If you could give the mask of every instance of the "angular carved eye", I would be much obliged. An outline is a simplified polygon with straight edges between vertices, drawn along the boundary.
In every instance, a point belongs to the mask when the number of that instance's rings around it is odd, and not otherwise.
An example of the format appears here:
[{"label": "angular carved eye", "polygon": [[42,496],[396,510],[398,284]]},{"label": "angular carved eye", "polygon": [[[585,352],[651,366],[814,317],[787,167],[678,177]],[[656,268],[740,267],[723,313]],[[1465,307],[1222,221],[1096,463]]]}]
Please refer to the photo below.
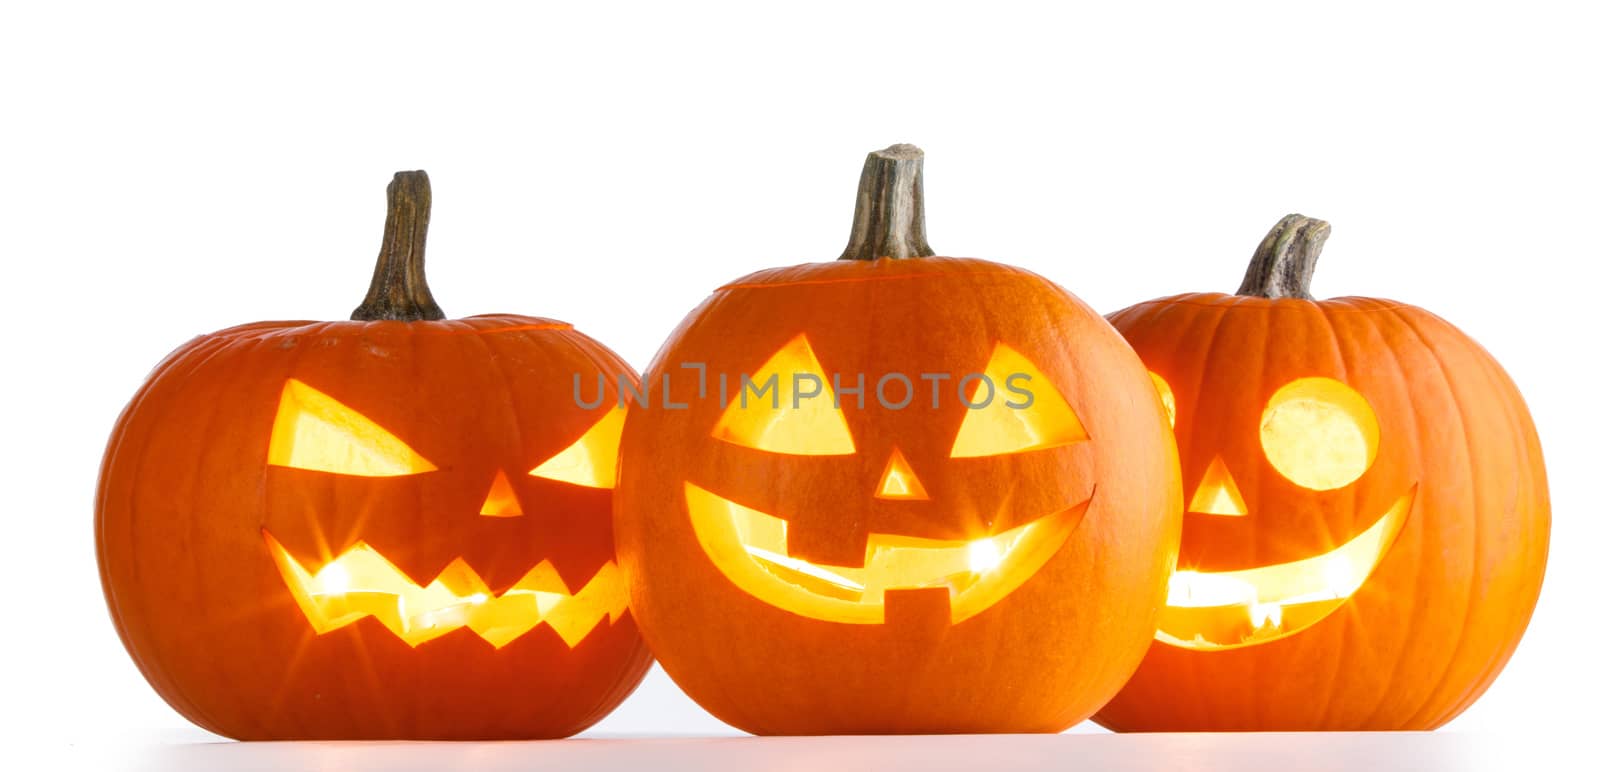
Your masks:
[{"label": "angular carved eye", "polygon": [[298,380],[290,379],[285,383],[272,431],[268,453],[268,465],[364,477],[386,477],[411,475],[437,470],[435,466],[390,432],[356,411]]},{"label": "angular carved eye", "polygon": [[829,378],[818,361],[805,335],[801,333],[772,356],[736,395],[729,395],[729,405],[710,433],[714,438],[742,446],[773,453],[817,456],[854,454],[855,446],[842,412],[836,405]]},{"label": "angular carved eye", "polygon": [[619,406],[611,410],[591,427],[577,440],[529,472],[529,475],[591,488],[610,489],[615,488],[618,450],[625,417],[625,409]]},{"label": "angular carved eye", "polygon": [[1089,439],[1077,415],[1050,381],[1032,362],[1005,344],[997,344],[984,371],[985,380],[970,378],[963,380],[975,386],[951,451],[950,458],[975,458],[1056,447]]},{"label": "angular carved eye", "polygon": [[1300,487],[1321,491],[1343,488],[1362,476],[1376,459],[1379,439],[1377,419],[1368,401],[1351,387],[1331,378],[1309,377],[1289,382],[1272,395],[1262,413],[1260,428],[1260,442],[1268,461],[1283,476]]}]

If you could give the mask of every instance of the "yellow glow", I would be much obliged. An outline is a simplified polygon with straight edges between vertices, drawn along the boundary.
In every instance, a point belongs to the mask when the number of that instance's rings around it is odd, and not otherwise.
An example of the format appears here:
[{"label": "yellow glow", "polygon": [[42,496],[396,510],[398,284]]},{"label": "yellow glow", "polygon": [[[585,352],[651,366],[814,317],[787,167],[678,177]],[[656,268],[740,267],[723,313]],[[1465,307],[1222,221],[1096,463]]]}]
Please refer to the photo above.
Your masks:
[{"label": "yellow glow", "polygon": [[1211,462],[1190,503],[1189,510],[1197,513],[1230,516],[1242,516],[1248,513],[1247,507],[1234,479],[1219,455]]},{"label": "yellow glow", "polygon": [[1160,375],[1152,371],[1149,374],[1155,387],[1157,394],[1168,420],[1170,427],[1175,428],[1176,418],[1176,407],[1175,398],[1170,386]]},{"label": "yellow glow", "polygon": [[1190,649],[1222,649],[1261,643],[1295,633],[1331,614],[1361,587],[1395,539],[1408,516],[1415,490],[1402,495],[1377,522],[1344,544],[1321,555],[1281,564],[1226,572],[1175,571],[1169,582],[1168,599],[1159,621],[1158,640]]},{"label": "yellow glow", "polygon": [[613,409],[591,427],[576,441],[531,471],[529,475],[592,488],[611,489],[615,487],[617,459],[620,437],[625,420],[625,409],[619,406]]},{"label": "yellow glow", "polygon": [[967,546],[967,561],[969,570],[979,574],[986,573],[997,568],[1003,563],[1004,551],[999,543],[992,538],[982,538],[970,542]]},{"label": "yellow glow", "polygon": [[348,592],[351,586],[351,580],[348,569],[344,565],[337,563],[326,565],[318,574],[318,580],[321,592],[325,594],[343,594]]},{"label": "yellow glow", "polygon": [[[713,437],[739,445],[775,453],[799,455],[848,455],[856,451],[842,412],[836,405],[830,377],[822,368],[805,335],[797,336],[771,357],[751,378],[752,389],[729,394],[729,404],[711,432]],[[820,385],[820,394],[800,400],[796,406],[797,376],[811,375],[817,380],[800,379],[808,392]],[[774,376],[778,398],[775,408],[771,391],[758,398],[753,392]],[[730,383],[730,393],[736,388]]]},{"label": "yellow glow", "polygon": [[1378,423],[1372,408],[1360,394],[1345,384],[1329,378],[1314,377],[1298,379],[1280,388],[1268,402],[1261,419],[1260,440],[1268,460],[1283,476],[1301,487],[1320,491],[1341,488],[1361,477],[1376,459],[1379,437]]},{"label": "yellow glow", "polygon": [[627,596],[618,567],[609,560],[577,594],[571,593],[548,560],[540,562],[513,586],[497,596],[463,560],[454,560],[426,587],[417,584],[370,546],[359,542],[312,574],[266,531],[262,531],[268,548],[291,594],[319,636],[371,616],[412,648],[465,626],[498,649],[542,623],[549,625],[569,647],[576,647],[605,616],[615,623],[627,609]]},{"label": "yellow glow", "polygon": [[268,449],[268,464],[272,465],[355,476],[376,477],[401,476],[433,471],[437,468],[388,431],[354,410],[298,380],[288,379],[282,391]]},{"label": "yellow glow", "polygon": [[928,496],[925,489],[898,448],[892,451],[877,490],[876,497],[884,499],[919,500],[927,500]]},{"label": "yellow glow", "polygon": [[939,540],[889,534],[869,533],[862,567],[814,564],[788,555],[787,521],[733,502],[690,483],[685,483],[686,502],[698,541],[721,572],[742,589],[766,603],[806,617],[851,624],[883,624],[885,591],[893,589],[943,587],[949,590],[952,625],[983,611],[1027,580],[1058,550],[1089,503],[977,540]]},{"label": "yellow glow", "polygon": [[[951,458],[985,457],[1060,446],[1089,439],[1077,415],[1047,377],[1030,361],[1003,343],[997,344],[984,372],[993,385],[992,399],[985,405],[968,408],[959,428],[951,452]],[[1006,389],[1010,382],[1033,393],[1032,404],[1024,408],[1009,407],[1008,401],[1020,403],[1027,399]],[[974,403],[982,402],[985,388],[979,383],[979,393],[971,398]],[[1029,376],[1027,380],[1007,381],[1017,373]]]},{"label": "yellow glow", "polygon": [[498,471],[488,494],[480,510],[481,515],[491,517],[518,517],[524,514],[511,483],[503,471]]}]

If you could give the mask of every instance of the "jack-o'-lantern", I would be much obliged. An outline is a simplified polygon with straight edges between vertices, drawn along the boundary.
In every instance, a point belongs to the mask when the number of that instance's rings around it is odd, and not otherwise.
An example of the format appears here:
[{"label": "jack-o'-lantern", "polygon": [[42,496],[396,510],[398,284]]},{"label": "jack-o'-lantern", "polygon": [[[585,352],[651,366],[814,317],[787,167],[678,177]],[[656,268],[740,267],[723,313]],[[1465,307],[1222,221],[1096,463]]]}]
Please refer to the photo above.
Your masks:
[{"label": "jack-o'-lantern", "polygon": [[1109,317],[1145,360],[1174,426],[1183,467],[1186,510],[1181,550],[1154,645],[1135,676],[1096,720],[1120,730],[1208,730],[1425,729],[1439,726],[1469,706],[1503,668],[1529,620],[1539,591],[1549,545],[1549,502],[1540,446],[1526,407],[1508,376],[1480,346],[1448,323],[1421,309],[1388,300],[1354,297],[1317,301],[1308,293],[1312,269],[1330,229],[1322,222],[1292,214],[1280,221],[1259,248],[1238,294],[1183,294],[1134,306]]},{"label": "jack-o'-lantern", "polygon": [[655,358],[644,387],[651,404],[629,410],[617,494],[618,555],[641,629],[668,674],[708,711],[737,727],[763,734],[1056,731],[1089,715],[1114,693],[1147,648],[1175,554],[1179,511],[1175,450],[1143,365],[1109,325],[1078,299],[1034,274],[993,262],[932,256],[922,232],[921,151],[899,145],[869,155],[859,190],[855,229],[844,259],[758,272],[720,288],[685,320]]},{"label": "jack-o'-lantern", "polygon": [[568,735],[598,720],[637,684],[650,660],[630,616],[612,544],[610,510],[623,409],[585,410],[571,400],[571,372],[632,382],[631,370],[614,353],[564,323],[510,314],[444,320],[422,277],[429,199],[426,175],[410,171],[394,178],[384,245],[369,295],[349,322],[263,322],[197,337],[162,361],[118,420],[102,468],[96,515],[99,562],[108,605],[124,644],[149,682],[175,709],[205,729],[240,739],[535,738]]}]

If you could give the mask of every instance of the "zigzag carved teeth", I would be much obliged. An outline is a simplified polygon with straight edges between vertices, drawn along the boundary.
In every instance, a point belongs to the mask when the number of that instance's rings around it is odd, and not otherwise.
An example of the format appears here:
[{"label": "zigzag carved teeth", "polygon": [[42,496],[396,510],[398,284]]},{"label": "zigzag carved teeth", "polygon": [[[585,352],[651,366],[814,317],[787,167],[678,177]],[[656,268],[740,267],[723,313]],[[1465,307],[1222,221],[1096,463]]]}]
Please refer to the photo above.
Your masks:
[{"label": "zigzag carved teeth", "polygon": [[319,635],[371,616],[412,647],[465,627],[499,649],[540,624],[547,624],[571,647],[575,647],[607,616],[614,624],[627,610],[627,596],[618,567],[609,560],[578,592],[571,592],[551,562],[543,560],[511,587],[497,596],[475,570],[459,558],[448,564],[427,586],[420,585],[369,545],[360,541],[313,572],[306,570],[270,533],[262,530],[269,552],[300,608]]}]

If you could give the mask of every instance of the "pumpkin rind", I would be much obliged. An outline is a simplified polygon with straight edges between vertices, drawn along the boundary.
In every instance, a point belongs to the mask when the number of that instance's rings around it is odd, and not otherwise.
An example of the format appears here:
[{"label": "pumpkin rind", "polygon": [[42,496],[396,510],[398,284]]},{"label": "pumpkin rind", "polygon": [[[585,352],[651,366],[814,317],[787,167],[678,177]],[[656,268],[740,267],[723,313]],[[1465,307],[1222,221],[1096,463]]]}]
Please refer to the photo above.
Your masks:
[{"label": "pumpkin rind", "polygon": [[[95,525],[102,582],[112,619],[129,653],[154,689],[180,713],[207,730],[239,739],[508,739],[560,737],[579,731],[607,713],[638,684],[651,660],[628,614],[601,619],[572,647],[545,621],[497,647],[465,626],[412,647],[372,615],[318,634],[288,589],[268,544],[279,544],[310,571],[359,544],[369,545],[418,585],[427,585],[455,560],[464,561],[497,595],[545,560],[573,593],[614,567],[610,520],[611,491],[533,478],[528,472],[582,435],[604,414],[573,404],[571,375],[632,381],[633,373],[618,356],[561,321],[499,314],[447,321],[267,322],[243,325],[194,339],[160,363],[121,415],[108,443],[99,481]],[[349,407],[430,460],[427,472],[373,478],[268,464],[282,394],[292,379]],[[519,517],[483,517],[479,511],[492,484],[511,487],[523,504]]]},{"label": "pumpkin rind", "polygon": [[[1173,392],[1185,496],[1195,493],[1212,457],[1224,459],[1250,512],[1239,518],[1187,513],[1178,567],[1226,571],[1295,560],[1327,550],[1365,528],[1400,495],[1415,490],[1406,523],[1365,581],[1328,617],[1282,638],[1220,650],[1191,649],[1158,640],[1124,690],[1094,718],[1105,727],[1127,731],[1428,729],[1440,726],[1469,706],[1504,667],[1528,622],[1540,589],[1548,551],[1550,510],[1542,453],[1529,413],[1512,381],[1485,350],[1456,328],[1426,311],[1394,301],[1364,298],[1296,299],[1292,292],[1275,299],[1219,294],[1180,295],[1135,305],[1108,317]],[[1305,377],[1329,377],[1351,386],[1371,404],[1382,430],[1376,457],[1361,480],[1335,490],[1310,492],[1281,477],[1263,458],[1256,430],[1265,403],[1281,385]]]},{"label": "pumpkin rind", "polygon": [[[616,512],[618,554],[642,631],[667,673],[706,710],[734,726],[759,734],[1057,731],[1089,715],[1115,692],[1147,647],[1178,537],[1175,455],[1146,370],[1105,321],[1069,293],[1026,271],[974,259],[921,257],[920,201],[857,207],[859,212],[900,212],[901,227],[858,228],[847,256],[868,257],[761,271],[722,287],[690,314],[665,343],[647,371],[652,408],[631,410],[624,432]],[[686,484],[786,520],[790,557],[816,564],[861,567],[870,533],[962,542],[996,534],[1088,502],[1062,544],[1031,576],[972,616],[957,620],[945,587],[886,592],[882,620],[811,617],[770,603],[728,578],[697,541]],[[718,376],[728,374],[733,388],[801,334],[821,367],[847,384],[865,374],[866,405],[844,396],[838,404],[853,441],[824,455],[785,454],[739,446],[712,436],[724,408],[718,397]],[[966,409],[956,401],[955,379],[982,370],[999,342],[1029,359],[1079,416],[1089,439],[1062,447],[953,459],[952,445]],[[908,406],[886,410],[872,392],[884,373],[906,373],[920,390]],[[920,373],[950,372],[941,408],[934,408]],[[886,469],[914,469],[919,481],[885,497]],[[870,196],[867,179],[895,178],[869,160],[862,188]],[[710,388],[697,396],[697,363],[703,365]],[[921,159],[901,147],[888,160]],[[668,386],[680,408],[664,409]],[[902,178],[901,190],[921,189],[919,182]]]}]

